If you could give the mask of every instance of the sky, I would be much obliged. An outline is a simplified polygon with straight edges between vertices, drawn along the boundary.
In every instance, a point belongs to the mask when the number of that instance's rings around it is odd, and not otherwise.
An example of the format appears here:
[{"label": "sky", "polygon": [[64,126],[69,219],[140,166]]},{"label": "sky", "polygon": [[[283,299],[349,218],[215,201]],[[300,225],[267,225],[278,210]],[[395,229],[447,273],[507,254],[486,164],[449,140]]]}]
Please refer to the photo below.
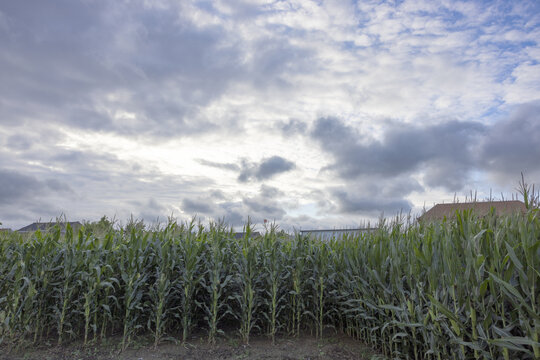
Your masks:
[{"label": "sky", "polygon": [[274,221],[284,230],[356,227],[383,215],[416,214],[438,202],[464,201],[474,191],[478,199],[512,197],[523,171],[527,182],[540,184],[540,1],[369,1],[280,1],[54,0],[0,1],[0,222],[13,230],[38,220],[47,221],[63,215],[69,220],[96,221],[104,215],[124,223],[130,216],[150,222],[165,221],[170,215],[182,221],[197,216],[204,222],[221,218],[239,229],[249,216],[253,222]]}]

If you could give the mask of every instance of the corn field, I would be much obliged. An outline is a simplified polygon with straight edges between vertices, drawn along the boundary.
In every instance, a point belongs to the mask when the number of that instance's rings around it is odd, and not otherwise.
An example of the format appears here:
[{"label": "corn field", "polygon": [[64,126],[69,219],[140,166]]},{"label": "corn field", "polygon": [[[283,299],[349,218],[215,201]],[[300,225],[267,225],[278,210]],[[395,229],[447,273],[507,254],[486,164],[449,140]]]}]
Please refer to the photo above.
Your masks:
[{"label": "corn field", "polygon": [[76,340],[89,344],[114,336],[120,337],[124,350],[140,335],[151,336],[156,345],[163,341],[187,341],[193,332],[206,335],[210,344],[225,333],[236,333],[247,344],[252,336],[296,336],[308,332],[320,337],[329,331],[342,332],[370,345],[390,359],[540,359],[540,220],[535,209],[524,215],[505,217],[490,216],[479,218],[467,211],[458,214],[455,220],[426,224],[383,224],[374,232],[325,241],[299,236],[288,236],[271,226],[262,237],[251,237],[252,225],[246,224],[244,238],[235,239],[232,229],[219,222],[204,226],[195,222],[179,224],[173,221],[160,229],[144,230],[141,226],[97,232],[88,227],[75,232],[68,226],[63,235],[59,227],[46,233],[37,232],[29,236],[0,233],[0,336],[4,346],[49,342],[61,343]]}]

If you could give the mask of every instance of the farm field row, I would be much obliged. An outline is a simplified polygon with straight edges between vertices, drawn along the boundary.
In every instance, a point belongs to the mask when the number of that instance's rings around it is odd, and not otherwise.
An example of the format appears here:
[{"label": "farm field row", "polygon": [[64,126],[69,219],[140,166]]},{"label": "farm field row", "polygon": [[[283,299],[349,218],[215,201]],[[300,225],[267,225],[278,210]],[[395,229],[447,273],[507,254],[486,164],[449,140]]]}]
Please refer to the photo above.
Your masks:
[{"label": "farm field row", "polygon": [[193,332],[204,332],[206,341],[211,344],[221,341],[225,334],[238,334],[241,343],[248,344],[253,337],[265,336],[273,343],[277,337],[299,337],[307,332],[320,339],[329,330],[361,341],[388,358],[429,359],[540,359],[540,294],[540,222],[536,210],[523,215],[506,217],[489,216],[480,218],[469,212],[459,213],[455,220],[409,226],[400,224],[382,225],[377,231],[325,241],[298,235],[290,236],[270,226],[261,237],[252,236],[251,225],[246,225],[244,238],[236,239],[231,228],[219,222],[205,227],[194,222],[180,224],[173,222],[158,230],[146,230],[141,227],[97,230],[87,226],[76,233],[68,226],[65,235],[57,228],[49,232],[23,236],[19,234],[0,234],[0,307],[2,347],[13,348],[22,345],[79,341],[86,347],[116,336],[125,351],[142,336],[151,336],[154,345],[175,339],[180,342],[189,340]]}]

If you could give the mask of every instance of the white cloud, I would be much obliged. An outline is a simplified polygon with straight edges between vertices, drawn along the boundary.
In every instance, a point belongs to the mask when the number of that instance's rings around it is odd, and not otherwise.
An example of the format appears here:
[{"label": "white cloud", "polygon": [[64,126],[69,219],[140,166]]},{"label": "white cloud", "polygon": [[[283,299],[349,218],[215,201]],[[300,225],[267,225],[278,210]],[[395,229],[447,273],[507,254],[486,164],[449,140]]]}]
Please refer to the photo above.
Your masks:
[{"label": "white cloud", "polygon": [[512,76],[514,80],[510,80],[505,87],[505,99],[507,103],[514,104],[526,103],[528,102],[540,99],[540,64],[528,62],[518,65],[512,72]]}]

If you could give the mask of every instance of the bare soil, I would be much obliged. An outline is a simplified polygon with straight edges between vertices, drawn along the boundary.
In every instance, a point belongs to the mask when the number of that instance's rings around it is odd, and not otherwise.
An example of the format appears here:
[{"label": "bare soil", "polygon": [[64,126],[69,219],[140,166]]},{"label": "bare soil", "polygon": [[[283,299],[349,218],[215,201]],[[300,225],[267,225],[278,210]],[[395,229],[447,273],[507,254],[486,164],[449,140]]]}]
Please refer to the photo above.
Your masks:
[{"label": "bare soil", "polygon": [[311,336],[306,335],[299,338],[278,338],[275,345],[266,337],[255,337],[251,339],[249,345],[243,345],[239,339],[231,338],[218,340],[216,344],[210,346],[204,338],[192,338],[189,343],[183,345],[170,342],[161,343],[155,350],[149,339],[139,339],[123,352],[119,352],[120,339],[114,339],[106,343],[93,344],[84,346],[80,343],[72,343],[60,346],[48,346],[30,347],[8,351],[6,346],[0,347],[0,360],[8,360],[107,360],[111,359],[129,360],[203,360],[231,359],[300,360],[324,360],[328,359],[359,360],[367,360],[384,359],[377,355],[365,345],[344,335],[332,335],[319,340]]}]

